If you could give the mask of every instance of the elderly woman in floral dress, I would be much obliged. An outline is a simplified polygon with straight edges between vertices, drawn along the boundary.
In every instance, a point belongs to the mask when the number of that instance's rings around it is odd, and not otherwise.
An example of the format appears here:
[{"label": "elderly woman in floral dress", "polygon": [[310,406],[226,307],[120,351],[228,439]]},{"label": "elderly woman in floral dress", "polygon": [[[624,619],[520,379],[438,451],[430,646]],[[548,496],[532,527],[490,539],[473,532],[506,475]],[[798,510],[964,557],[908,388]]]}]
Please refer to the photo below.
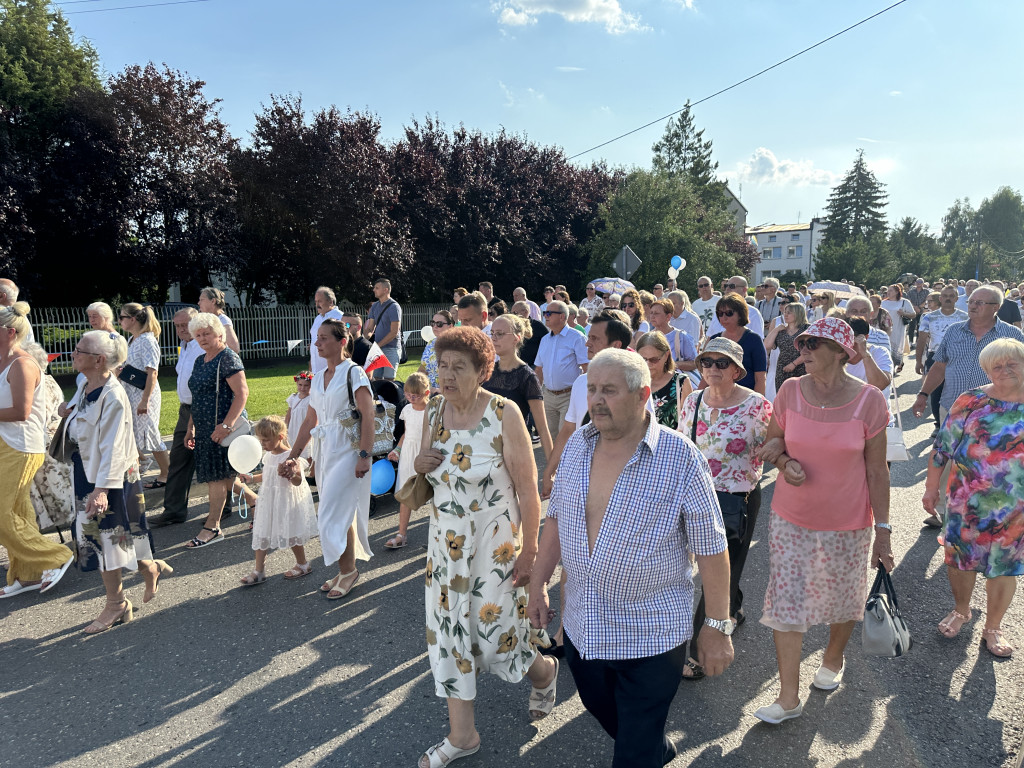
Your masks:
[{"label": "elderly woman in floral dress", "polygon": [[480,736],[475,727],[474,708],[479,672],[490,672],[511,683],[528,676],[533,686],[529,702],[530,719],[537,720],[552,712],[559,663],[537,653],[537,646],[550,644],[544,632],[532,628],[526,613],[527,593],[525,588],[537,553],[540,505],[532,445],[522,415],[515,404],[481,387],[490,378],[495,354],[489,339],[478,329],[463,327],[450,330],[436,341],[440,396],[432,401],[425,415],[421,450],[413,467],[434,486],[426,571],[426,631],[429,657],[437,695],[448,700],[450,735],[421,755],[419,768],[436,768],[480,750]]}]

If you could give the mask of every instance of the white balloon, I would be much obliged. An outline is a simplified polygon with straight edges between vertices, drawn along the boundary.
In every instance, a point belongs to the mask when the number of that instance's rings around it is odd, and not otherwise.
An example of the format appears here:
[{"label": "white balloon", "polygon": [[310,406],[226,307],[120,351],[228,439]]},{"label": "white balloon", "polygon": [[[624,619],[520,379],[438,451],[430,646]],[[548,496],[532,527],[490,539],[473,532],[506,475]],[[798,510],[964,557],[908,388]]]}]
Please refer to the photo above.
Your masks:
[{"label": "white balloon", "polygon": [[670,279],[674,279],[678,276],[679,270],[674,267],[669,267],[667,275]]},{"label": "white balloon", "polygon": [[258,439],[251,435],[244,435],[235,439],[228,447],[228,457],[230,465],[239,473],[247,474],[257,467],[262,458],[263,450]]},{"label": "white balloon", "polygon": [[681,264],[679,268],[679,271],[685,269],[687,264],[686,260],[681,258]]},{"label": "white balloon", "polygon": [[428,343],[435,338],[434,332],[431,326],[427,325],[420,329],[420,333],[421,337],[424,341]]}]

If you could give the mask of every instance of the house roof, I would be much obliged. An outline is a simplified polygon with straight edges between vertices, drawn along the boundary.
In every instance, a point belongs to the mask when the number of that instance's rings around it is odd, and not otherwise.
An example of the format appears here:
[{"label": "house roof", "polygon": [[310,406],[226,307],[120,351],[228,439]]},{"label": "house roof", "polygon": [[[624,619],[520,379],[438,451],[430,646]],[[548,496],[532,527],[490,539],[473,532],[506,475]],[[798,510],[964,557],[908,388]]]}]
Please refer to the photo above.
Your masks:
[{"label": "house roof", "polygon": [[733,202],[741,208],[742,208],[744,212],[749,212],[749,211],[732,191],[726,183],[724,186],[726,191],[731,198]]},{"label": "house roof", "polygon": [[749,235],[753,234],[785,232],[790,231],[799,231],[808,230],[812,227],[810,223],[797,224],[777,225],[774,224],[749,227],[746,228],[745,233]]}]

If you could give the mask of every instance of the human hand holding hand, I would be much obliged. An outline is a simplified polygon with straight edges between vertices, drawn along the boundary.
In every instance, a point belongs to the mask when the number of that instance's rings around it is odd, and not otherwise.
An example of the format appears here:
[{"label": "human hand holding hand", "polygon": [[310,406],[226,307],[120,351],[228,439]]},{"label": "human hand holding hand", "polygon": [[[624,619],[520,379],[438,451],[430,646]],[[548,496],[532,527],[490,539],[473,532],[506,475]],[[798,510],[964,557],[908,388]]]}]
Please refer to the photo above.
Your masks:
[{"label": "human hand holding hand", "polygon": [[547,627],[553,617],[554,613],[550,608],[547,590],[547,585],[538,584],[532,586],[530,591],[527,609],[527,614],[531,624],[534,628],[543,629]]},{"label": "human hand holding hand", "polygon": [[774,465],[782,454],[785,453],[786,448],[784,438],[776,437],[768,440],[755,450],[755,454],[764,462]]},{"label": "human hand holding hand", "polygon": [[788,484],[799,487],[806,479],[806,475],[799,462],[791,458],[786,464],[783,470],[783,476]]},{"label": "human hand holding hand", "polygon": [[537,547],[523,547],[516,556],[516,560],[513,572],[513,586],[520,587],[524,586],[530,582],[530,577],[537,555]]}]

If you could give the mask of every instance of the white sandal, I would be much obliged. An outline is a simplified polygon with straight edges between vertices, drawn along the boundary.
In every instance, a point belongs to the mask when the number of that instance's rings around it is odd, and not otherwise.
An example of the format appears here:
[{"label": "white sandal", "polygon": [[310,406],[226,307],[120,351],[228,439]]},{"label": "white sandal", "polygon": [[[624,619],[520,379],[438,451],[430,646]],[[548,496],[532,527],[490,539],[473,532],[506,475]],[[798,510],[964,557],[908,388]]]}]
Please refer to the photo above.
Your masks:
[{"label": "white sandal", "polygon": [[555,665],[554,674],[549,685],[542,689],[533,687],[529,698],[529,712],[531,721],[538,721],[548,716],[553,709],[555,703],[559,664],[558,659],[554,658]]},{"label": "white sandal", "polygon": [[447,736],[443,741],[429,748],[421,757],[418,763],[419,768],[442,768],[457,759],[469,756],[479,751],[480,747],[479,742],[475,747],[467,749],[460,749],[451,744]]}]

